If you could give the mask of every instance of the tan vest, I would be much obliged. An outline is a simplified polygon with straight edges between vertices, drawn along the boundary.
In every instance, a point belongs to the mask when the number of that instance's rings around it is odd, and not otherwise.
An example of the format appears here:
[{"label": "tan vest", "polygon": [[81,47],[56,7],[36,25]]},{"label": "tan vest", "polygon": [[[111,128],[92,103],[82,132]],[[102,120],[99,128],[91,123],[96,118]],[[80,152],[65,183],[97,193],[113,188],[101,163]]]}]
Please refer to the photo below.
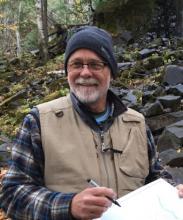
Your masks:
[{"label": "tan vest", "polygon": [[75,110],[74,110],[69,96],[66,97],[60,98],[44,104],[38,105],[40,116],[42,143],[45,156],[45,185],[51,190],[68,193],[69,192],[78,192],[88,187],[87,180],[88,178],[93,179],[101,185],[113,188],[117,192],[118,196],[121,196],[143,185],[144,185],[145,179],[149,171],[149,162],[144,119],[142,115],[134,110],[130,109],[115,119],[114,122],[108,131],[104,135],[105,148],[109,146],[122,151],[122,154],[117,153],[113,154],[109,152],[101,152],[101,139],[100,135],[89,128],[83,121]]}]

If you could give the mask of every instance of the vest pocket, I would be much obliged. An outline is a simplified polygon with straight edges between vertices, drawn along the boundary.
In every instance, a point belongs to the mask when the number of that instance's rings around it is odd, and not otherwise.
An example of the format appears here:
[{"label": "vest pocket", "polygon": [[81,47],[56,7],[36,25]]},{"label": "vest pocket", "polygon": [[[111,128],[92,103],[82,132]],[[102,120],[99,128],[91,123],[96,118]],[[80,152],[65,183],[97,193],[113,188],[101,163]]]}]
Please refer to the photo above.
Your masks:
[{"label": "vest pocket", "polygon": [[127,144],[126,145],[123,149],[123,153],[119,158],[119,168],[121,173],[127,177],[131,177],[143,179],[148,175],[149,164],[148,157],[146,141],[143,137],[138,127],[135,127],[131,128]]}]

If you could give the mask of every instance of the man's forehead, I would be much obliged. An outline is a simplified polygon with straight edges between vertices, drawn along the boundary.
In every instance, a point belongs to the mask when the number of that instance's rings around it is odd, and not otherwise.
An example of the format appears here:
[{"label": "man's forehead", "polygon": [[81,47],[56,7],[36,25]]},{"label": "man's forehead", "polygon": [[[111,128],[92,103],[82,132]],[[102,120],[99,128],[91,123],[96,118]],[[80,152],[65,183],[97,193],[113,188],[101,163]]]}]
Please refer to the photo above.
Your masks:
[{"label": "man's forehead", "polygon": [[98,60],[102,61],[102,58],[97,54],[93,51],[88,49],[79,49],[74,52],[73,53],[70,57],[69,60],[78,59],[82,59],[86,60],[89,59]]}]

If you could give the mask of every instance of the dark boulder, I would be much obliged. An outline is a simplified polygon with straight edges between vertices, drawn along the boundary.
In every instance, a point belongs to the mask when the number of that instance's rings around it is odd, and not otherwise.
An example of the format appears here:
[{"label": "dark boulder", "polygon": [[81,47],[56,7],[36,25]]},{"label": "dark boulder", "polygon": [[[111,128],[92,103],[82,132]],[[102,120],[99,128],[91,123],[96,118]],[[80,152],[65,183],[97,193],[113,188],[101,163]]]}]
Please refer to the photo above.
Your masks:
[{"label": "dark boulder", "polygon": [[183,68],[182,66],[174,65],[168,65],[165,71],[165,73],[164,77],[163,82],[166,83],[170,85],[174,85],[183,83]]},{"label": "dark boulder", "polygon": [[157,100],[159,100],[163,106],[165,108],[169,108],[173,110],[171,111],[175,111],[179,109],[181,104],[181,96],[167,95],[166,96],[162,96],[157,98]]},{"label": "dark boulder", "polygon": [[161,152],[165,150],[170,149],[180,150],[182,148],[183,144],[183,120],[179,121],[166,127],[165,129],[158,140],[157,147],[159,152]]}]

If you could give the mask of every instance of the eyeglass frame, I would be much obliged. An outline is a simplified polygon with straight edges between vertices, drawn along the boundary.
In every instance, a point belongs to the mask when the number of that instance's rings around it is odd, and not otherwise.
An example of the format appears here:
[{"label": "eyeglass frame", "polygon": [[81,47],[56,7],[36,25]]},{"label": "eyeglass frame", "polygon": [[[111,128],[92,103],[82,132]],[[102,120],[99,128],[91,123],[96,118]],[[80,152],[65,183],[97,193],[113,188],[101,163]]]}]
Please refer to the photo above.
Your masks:
[{"label": "eyeglass frame", "polygon": [[[108,66],[108,63],[107,62],[95,60],[89,61],[86,63],[85,63],[82,61],[77,60],[75,61],[68,62],[67,68],[69,72],[70,71],[79,72],[83,70],[85,65],[86,66],[87,66],[88,69],[92,72],[97,72],[104,71],[102,70],[106,67],[104,66]],[[99,65],[98,68],[98,69],[93,68],[92,65],[92,64],[95,65]],[[74,69],[72,66],[72,65],[76,64],[80,65],[79,67],[78,65],[78,69],[76,65]]]}]

